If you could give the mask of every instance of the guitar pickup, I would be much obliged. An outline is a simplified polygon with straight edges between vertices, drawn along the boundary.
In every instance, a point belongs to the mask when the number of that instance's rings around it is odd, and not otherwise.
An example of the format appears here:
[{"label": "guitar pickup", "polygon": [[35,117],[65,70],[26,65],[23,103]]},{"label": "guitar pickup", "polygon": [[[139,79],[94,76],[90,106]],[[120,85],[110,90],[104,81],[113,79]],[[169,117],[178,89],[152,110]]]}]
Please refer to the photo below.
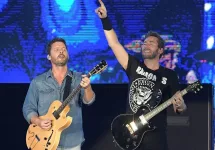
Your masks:
[{"label": "guitar pickup", "polygon": [[136,124],[134,124],[136,123],[132,121],[130,124],[126,124],[127,129],[129,130],[130,134],[132,134],[138,130],[138,128]]},{"label": "guitar pickup", "polygon": [[129,130],[130,134],[133,134],[134,132],[130,126],[131,125],[126,124],[127,129]]}]

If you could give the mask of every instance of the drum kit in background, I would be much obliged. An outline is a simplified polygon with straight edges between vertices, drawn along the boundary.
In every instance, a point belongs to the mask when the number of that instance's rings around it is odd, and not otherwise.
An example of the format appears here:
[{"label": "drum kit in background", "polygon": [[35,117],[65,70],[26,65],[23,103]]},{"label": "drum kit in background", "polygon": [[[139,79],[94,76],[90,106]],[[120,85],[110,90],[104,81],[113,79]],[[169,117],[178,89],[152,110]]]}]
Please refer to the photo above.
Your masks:
[{"label": "drum kit in background", "polygon": [[201,82],[204,83],[213,83],[211,84],[215,85],[215,49],[210,49],[212,50],[208,50],[200,51],[194,54],[194,58],[200,61],[201,63],[199,70],[199,71],[201,78]]},{"label": "drum kit in background", "polygon": [[[214,85],[214,93],[215,91],[215,49],[210,49],[212,50],[206,50],[198,52],[194,55],[194,58],[202,62],[201,69],[200,67],[201,78],[201,82],[204,83],[210,83]],[[214,101],[213,107],[214,107],[213,109],[215,110],[215,92],[214,94],[213,103]],[[215,122],[215,112],[214,110],[213,113],[213,119]]]}]

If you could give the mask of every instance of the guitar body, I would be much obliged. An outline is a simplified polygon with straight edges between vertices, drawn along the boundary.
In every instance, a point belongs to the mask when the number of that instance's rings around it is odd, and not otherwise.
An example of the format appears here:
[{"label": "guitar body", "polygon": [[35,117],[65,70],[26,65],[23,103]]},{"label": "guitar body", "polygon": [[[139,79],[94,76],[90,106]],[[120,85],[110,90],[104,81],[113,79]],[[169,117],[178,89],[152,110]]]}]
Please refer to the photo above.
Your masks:
[{"label": "guitar body", "polygon": [[35,150],[56,150],[60,140],[60,136],[62,131],[68,127],[69,127],[72,122],[72,118],[68,116],[66,116],[70,109],[69,106],[66,106],[64,110],[61,113],[59,118],[57,119],[54,117],[53,112],[57,110],[62,104],[60,101],[56,100],[50,105],[50,106],[48,111],[46,115],[42,116],[41,116],[38,118],[45,119],[51,119],[52,121],[52,127],[48,130],[41,129],[40,127],[34,124],[30,124],[29,129],[28,127],[26,138],[26,142],[28,149]]},{"label": "guitar body", "polygon": [[[142,108],[141,106],[135,114],[122,114],[114,118],[114,119],[111,125],[111,130],[113,137],[114,141],[121,149],[126,150],[135,150],[140,144],[146,132],[151,131],[155,129],[156,128],[149,123],[148,123],[144,125],[141,122],[139,118],[139,116],[143,115],[149,112],[150,110],[147,106],[143,106]],[[131,123],[131,122],[135,121],[138,126],[138,130],[132,134],[130,132],[126,126],[127,125]]]}]

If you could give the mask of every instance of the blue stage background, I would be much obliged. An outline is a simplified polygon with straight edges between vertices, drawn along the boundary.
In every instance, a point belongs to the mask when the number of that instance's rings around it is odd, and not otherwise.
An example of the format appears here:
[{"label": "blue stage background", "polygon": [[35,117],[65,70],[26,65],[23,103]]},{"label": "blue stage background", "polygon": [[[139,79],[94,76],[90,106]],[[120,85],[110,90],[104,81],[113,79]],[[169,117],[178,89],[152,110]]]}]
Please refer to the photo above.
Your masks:
[{"label": "blue stage background", "polygon": [[[15,1],[11,0],[0,0],[0,83],[28,83],[37,75],[42,73],[50,68],[50,64],[46,57],[46,45],[49,40],[57,36],[64,38],[67,42],[70,56],[69,64],[70,70],[86,73],[90,70],[103,59],[107,61],[109,66],[105,72],[100,75],[96,75],[92,77],[92,83],[127,83],[128,79],[108,46],[105,38],[100,20],[94,12],[98,5],[97,0],[19,0]],[[215,1],[191,0],[121,0],[102,0],[106,5],[110,19],[121,43],[129,53],[135,55],[141,59],[139,44],[149,30],[153,30],[158,32],[163,36],[166,41],[165,55],[161,60],[162,64],[178,72],[181,83],[187,83],[186,77],[190,70],[193,70],[192,75],[196,76],[204,83],[215,83],[215,78],[213,75],[215,72],[214,62],[208,62],[207,58],[198,60],[194,57],[197,52],[214,48],[214,19],[210,16],[214,15],[215,9]]]}]

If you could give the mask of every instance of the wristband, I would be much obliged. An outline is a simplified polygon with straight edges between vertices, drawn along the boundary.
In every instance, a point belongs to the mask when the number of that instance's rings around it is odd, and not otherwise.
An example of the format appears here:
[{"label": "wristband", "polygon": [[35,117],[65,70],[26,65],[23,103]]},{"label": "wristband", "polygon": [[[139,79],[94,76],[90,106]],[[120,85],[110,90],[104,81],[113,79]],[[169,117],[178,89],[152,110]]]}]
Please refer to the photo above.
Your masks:
[{"label": "wristband", "polygon": [[108,17],[104,18],[101,18],[102,23],[103,27],[104,30],[108,30],[108,31],[112,29],[112,27],[111,23],[108,18]]}]

